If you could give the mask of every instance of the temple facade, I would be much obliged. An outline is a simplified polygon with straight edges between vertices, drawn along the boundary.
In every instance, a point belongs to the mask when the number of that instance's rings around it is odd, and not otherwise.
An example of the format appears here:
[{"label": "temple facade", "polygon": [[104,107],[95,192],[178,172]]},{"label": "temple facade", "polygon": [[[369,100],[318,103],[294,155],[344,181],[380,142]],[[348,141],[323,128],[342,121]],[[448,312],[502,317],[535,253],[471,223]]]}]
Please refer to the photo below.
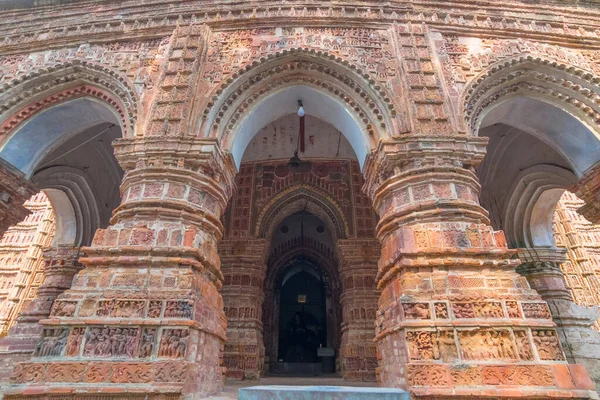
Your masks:
[{"label": "temple facade", "polygon": [[0,0],[0,235],[0,301],[0,391],[5,399],[200,399],[221,393],[225,380],[257,380],[272,375],[334,374],[343,379],[405,389],[416,399],[513,398],[597,399],[600,386],[600,336],[598,332],[600,217],[600,14],[596,1],[424,1],[270,2],[59,0],[40,2]]}]

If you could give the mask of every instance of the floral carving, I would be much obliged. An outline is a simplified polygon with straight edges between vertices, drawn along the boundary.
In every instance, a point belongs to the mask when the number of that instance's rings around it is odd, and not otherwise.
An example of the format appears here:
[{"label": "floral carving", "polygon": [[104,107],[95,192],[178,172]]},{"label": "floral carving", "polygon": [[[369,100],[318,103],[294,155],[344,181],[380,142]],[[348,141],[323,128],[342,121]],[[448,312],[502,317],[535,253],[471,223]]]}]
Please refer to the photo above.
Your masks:
[{"label": "floral carving", "polygon": [[53,363],[48,366],[47,374],[47,378],[53,381],[58,382],[80,382],[82,378],[85,368],[85,363]]},{"label": "floral carving", "polygon": [[41,363],[18,363],[15,368],[14,372],[11,378],[13,382],[20,383],[33,383],[41,381],[45,374],[46,365]]},{"label": "floral carving", "polygon": [[165,363],[157,363],[153,365],[153,373],[154,379],[158,382],[182,382],[185,380],[187,369],[187,364],[182,362],[167,362]]},{"label": "floral carving", "polygon": [[150,364],[142,363],[120,363],[114,366],[113,374],[110,380],[115,383],[141,383],[150,382],[152,378]]}]

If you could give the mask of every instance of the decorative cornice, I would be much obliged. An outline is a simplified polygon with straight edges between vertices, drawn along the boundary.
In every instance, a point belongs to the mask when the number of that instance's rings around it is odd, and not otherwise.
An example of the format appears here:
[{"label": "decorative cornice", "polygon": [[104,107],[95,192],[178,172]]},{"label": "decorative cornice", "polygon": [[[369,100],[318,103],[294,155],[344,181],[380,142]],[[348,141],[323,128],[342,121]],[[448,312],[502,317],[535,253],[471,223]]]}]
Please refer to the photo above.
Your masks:
[{"label": "decorative cornice", "polygon": [[[51,11],[57,11],[52,7],[35,8],[40,13],[4,12],[11,22],[0,25],[0,32],[5,38],[0,51],[15,53],[40,48],[57,47],[80,42],[86,37],[92,37],[95,42],[108,41],[117,37],[121,40],[165,36],[178,24],[204,23],[226,29],[241,25],[250,26],[269,24],[279,24],[283,20],[293,19],[306,25],[325,22],[342,26],[356,22],[378,26],[398,22],[425,23],[440,30],[457,32],[468,31],[476,35],[488,36],[493,29],[495,36],[510,37],[530,37],[556,43],[599,46],[597,28],[600,17],[591,9],[550,6],[529,6],[519,2],[511,7],[507,5],[498,6],[497,2],[441,2],[435,1],[391,2],[381,6],[359,2],[348,2],[347,6],[335,3],[313,6],[285,4],[267,1],[249,6],[245,3],[238,4],[194,1],[177,2],[167,1],[156,1],[151,4],[127,2],[98,9],[96,3],[81,3],[76,7],[61,7],[51,20],[48,16]],[[557,13],[562,15],[557,23]]]}]

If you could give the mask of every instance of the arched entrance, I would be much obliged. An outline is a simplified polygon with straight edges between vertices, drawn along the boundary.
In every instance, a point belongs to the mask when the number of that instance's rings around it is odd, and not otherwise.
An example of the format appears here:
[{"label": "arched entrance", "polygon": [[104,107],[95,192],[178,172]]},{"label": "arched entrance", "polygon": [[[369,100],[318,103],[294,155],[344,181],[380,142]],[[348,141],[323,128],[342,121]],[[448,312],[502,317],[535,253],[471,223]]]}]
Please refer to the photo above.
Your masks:
[{"label": "arched entrance", "polygon": [[323,275],[307,260],[300,257],[291,262],[289,269],[276,289],[278,299],[276,303],[279,307],[278,361],[291,367],[283,370],[292,372],[301,371],[299,364],[318,364],[317,349],[327,345],[327,331],[325,289]]},{"label": "arched entrance", "polygon": [[271,241],[273,248],[267,264],[267,276],[265,282],[265,297],[264,316],[266,357],[268,361],[268,368],[265,372],[276,373],[299,374],[307,373],[314,374],[335,372],[333,360],[339,355],[341,312],[339,305],[339,282],[337,261],[332,256],[333,239],[334,235],[320,218],[306,211],[300,211],[284,219],[273,232]]},{"label": "arched entrance", "polygon": [[[376,218],[368,198],[362,192],[363,180],[358,160],[351,144],[336,127],[311,115],[306,115],[306,136],[305,151],[300,153],[301,165],[296,168],[289,165],[289,159],[296,147],[299,131],[297,114],[288,114],[259,130],[250,141],[240,163],[240,170],[236,178],[237,188],[224,219],[225,235],[219,249],[225,281],[222,291],[228,318],[228,342],[225,347],[225,362],[229,379],[253,379],[260,374],[280,373],[295,374],[337,372],[356,380],[374,380],[376,360],[373,338],[377,293],[375,287],[378,251],[358,260],[344,257],[345,250],[362,241],[373,241]],[[301,313],[298,329],[310,331],[311,339],[299,344],[293,326],[296,313]],[[261,321],[240,316],[240,309],[261,307]],[[357,289],[349,283],[343,300],[342,277],[357,280]],[[253,372],[249,365],[260,367],[260,371]],[[355,270],[352,263],[365,263]],[[301,292],[316,288],[312,294]]]}]

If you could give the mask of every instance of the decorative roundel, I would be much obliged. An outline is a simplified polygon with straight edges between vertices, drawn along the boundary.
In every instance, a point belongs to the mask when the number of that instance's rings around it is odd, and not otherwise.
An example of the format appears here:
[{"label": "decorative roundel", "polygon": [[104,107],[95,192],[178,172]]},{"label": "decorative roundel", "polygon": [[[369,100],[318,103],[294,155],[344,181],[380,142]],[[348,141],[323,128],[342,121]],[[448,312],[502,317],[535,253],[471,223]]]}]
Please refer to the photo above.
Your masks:
[{"label": "decorative roundel", "polygon": [[285,164],[280,164],[282,165],[278,165],[275,169],[275,175],[279,178],[285,178],[289,173],[289,167]]},{"label": "decorative roundel", "polygon": [[316,231],[319,233],[323,233],[325,230],[324,226],[320,225],[316,227]]},{"label": "decorative roundel", "polygon": [[321,178],[322,178],[326,177],[329,173],[328,167],[324,165],[317,165],[313,170],[315,174],[316,175]]},{"label": "decorative roundel", "polygon": [[281,227],[280,230],[282,233],[286,234],[290,231],[289,230],[288,226],[285,226],[285,225]]}]

